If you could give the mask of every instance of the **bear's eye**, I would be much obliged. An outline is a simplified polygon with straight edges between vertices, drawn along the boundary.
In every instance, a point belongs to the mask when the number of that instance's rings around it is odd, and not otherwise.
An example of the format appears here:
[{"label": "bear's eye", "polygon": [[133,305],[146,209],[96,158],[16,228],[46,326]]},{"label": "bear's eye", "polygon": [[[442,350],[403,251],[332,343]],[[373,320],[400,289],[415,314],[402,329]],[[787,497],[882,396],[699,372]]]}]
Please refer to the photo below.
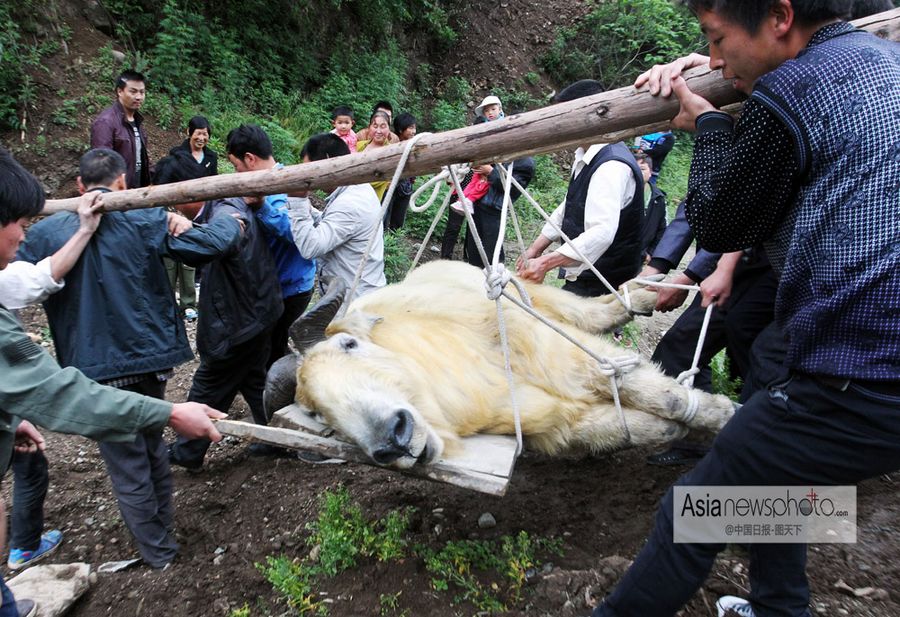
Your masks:
[{"label": "bear's eye", "polygon": [[342,341],[341,346],[341,350],[347,351],[358,348],[358,343],[356,339],[348,337]]}]

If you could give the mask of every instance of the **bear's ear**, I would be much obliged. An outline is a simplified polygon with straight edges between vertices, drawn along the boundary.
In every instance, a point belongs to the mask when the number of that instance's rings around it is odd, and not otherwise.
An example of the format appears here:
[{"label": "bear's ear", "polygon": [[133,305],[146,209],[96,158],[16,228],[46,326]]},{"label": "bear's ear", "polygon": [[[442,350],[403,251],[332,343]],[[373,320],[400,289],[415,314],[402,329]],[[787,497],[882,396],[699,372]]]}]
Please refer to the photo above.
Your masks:
[{"label": "bear's ear", "polygon": [[348,314],[338,320],[331,323],[327,329],[327,334],[330,336],[339,332],[346,333],[354,337],[365,340],[370,340],[371,331],[374,326],[384,321],[383,317],[359,311],[355,311]]}]

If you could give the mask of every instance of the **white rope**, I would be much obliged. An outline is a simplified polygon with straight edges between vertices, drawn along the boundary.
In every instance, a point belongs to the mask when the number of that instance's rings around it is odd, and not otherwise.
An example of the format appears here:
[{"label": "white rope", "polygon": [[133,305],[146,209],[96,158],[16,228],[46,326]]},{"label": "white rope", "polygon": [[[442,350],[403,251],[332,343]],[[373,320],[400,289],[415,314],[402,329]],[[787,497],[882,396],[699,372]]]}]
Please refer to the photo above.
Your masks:
[{"label": "white rope", "polygon": [[[512,187],[517,188],[598,278],[627,311],[633,313],[628,284],[624,285],[622,295],[616,290],[552,220],[530,194],[513,176],[511,162],[509,168],[499,165],[501,178],[504,182],[504,195],[501,209],[500,234],[497,239],[490,264],[484,268],[486,293],[489,299],[495,301],[500,339],[513,411],[517,445],[516,456],[521,455],[523,444],[520,409],[517,402],[514,376],[512,372],[508,336],[501,298],[505,298],[582,350],[597,363],[600,374],[609,378],[611,391],[626,443],[631,444],[631,435],[621,402],[619,390],[626,374],[641,365],[641,357],[632,354],[615,358],[601,357],[534,309],[524,286],[505,266],[499,263],[504,240],[507,217],[512,219],[520,249],[524,253],[524,243],[510,196]],[[463,199],[463,192],[459,178],[460,166],[450,165],[422,185],[411,195],[410,208],[415,212],[423,212],[434,203],[442,188],[442,183],[449,178],[454,190],[446,195],[413,261],[412,269],[417,265],[432,234],[447,207],[454,192],[459,199]],[[714,304],[707,307],[691,368],[678,376],[677,380],[686,387],[688,400],[681,420],[688,425],[694,418],[699,408],[699,399],[692,388],[693,378],[699,371],[698,363]],[[421,133],[408,142],[382,203],[381,218],[382,220],[411,151],[418,138],[428,133]],[[482,262],[488,264],[487,255],[470,210],[463,208],[468,227]],[[640,284],[694,291],[700,290],[697,286],[662,282],[638,277],[632,280]],[[348,296],[352,297],[359,282],[365,262],[365,257],[360,263]],[[417,206],[417,198],[433,185],[432,193],[424,205]],[[510,282],[514,283],[520,298],[516,298],[504,290]],[[370,239],[366,252],[368,254],[379,230],[377,225],[376,232]],[[340,311],[346,311],[346,302]]]},{"label": "white rope", "polygon": [[[423,212],[429,208],[436,199],[444,185],[444,181],[449,177],[449,171],[445,167],[443,170],[422,184],[411,196],[409,209],[414,212],[419,213]],[[431,197],[421,206],[416,203],[421,194],[433,186]]]},{"label": "white rope", "polygon": [[703,344],[705,340],[712,311],[715,305],[714,303],[710,303],[706,308],[700,333],[698,337],[698,343],[693,358],[691,368],[678,376],[676,380],[689,388],[693,386],[694,376],[699,373],[699,360],[702,350]]},{"label": "white rope", "polygon": [[384,231],[381,223],[393,197],[394,192],[413,148],[419,139],[432,133],[425,132],[416,135],[406,142],[404,150],[387,191],[383,197],[378,222],[374,225],[369,239],[344,302],[338,312],[337,317],[344,316],[351,300],[355,297],[355,293],[361,279],[366,263],[376,239]]},{"label": "white rope", "polygon": [[632,307],[627,301],[608,281],[578,247],[573,244],[571,240],[556,223],[552,221],[550,216],[533,198],[530,194],[515,178],[511,178],[511,182],[520,192],[535,208],[544,219],[559,235],[562,241],[574,251],[582,263],[587,265],[590,270],[601,282],[614,297],[631,313]]}]

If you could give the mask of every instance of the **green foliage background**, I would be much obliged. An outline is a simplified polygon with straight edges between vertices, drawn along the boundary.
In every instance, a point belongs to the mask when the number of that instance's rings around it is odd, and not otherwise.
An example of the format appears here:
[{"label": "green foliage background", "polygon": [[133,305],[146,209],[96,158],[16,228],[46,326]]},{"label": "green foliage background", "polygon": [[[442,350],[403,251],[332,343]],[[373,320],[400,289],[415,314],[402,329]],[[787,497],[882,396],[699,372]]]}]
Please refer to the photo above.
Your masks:
[{"label": "green foliage background", "polygon": [[705,44],[697,21],[686,8],[669,0],[595,0],[588,15],[570,27],[560,29],[550,50],[541,63],[555,81],[566,83],[587,78],[597,79],[608,88],[618,88],[632,83],[635,77],[654,64],[667,61],[688,53],[701,50]]}]

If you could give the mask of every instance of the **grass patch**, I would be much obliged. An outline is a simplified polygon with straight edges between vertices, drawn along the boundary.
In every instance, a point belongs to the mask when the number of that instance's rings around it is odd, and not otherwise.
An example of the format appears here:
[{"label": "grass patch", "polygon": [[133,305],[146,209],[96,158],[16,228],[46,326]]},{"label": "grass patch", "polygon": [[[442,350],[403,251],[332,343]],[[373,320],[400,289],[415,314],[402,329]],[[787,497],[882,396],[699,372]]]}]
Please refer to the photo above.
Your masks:
[{"label": "grass patch", "polygon": [[[356,566],[362,558],[391,562],[412,558],[422,560],[435,590],[454,594],[449,602],[456,604],[467,602],[482,611],[502,611],[522,601],[527,578],[542,565],[538,555],[545,553],[561,554],[561,540],[534,537],[523,531],[516,535],[481,541],[464,540],[450,541],[437,548],[410,544],[409,523],[412,509],[390,511],[380,519],[370,519],[350,498],[349,491],[341,487],[334,491],[327,491],[321,496],[319,516],[306,527],[310,532],[305,543],[312,548],[310,556],[296,559],[286,555],[267,557],[265,563],[256,566],[290,610],[299,615],[327,615],[329,605],[320,600],[315,588],[325,580]],[[410,617],[409,609],[402,606],[402,592],[390,590],[379,595],[378,605],[365,613],[388,617]],[[250,617],[251,610],[247,604],[231,612],[231,617]]]}]

